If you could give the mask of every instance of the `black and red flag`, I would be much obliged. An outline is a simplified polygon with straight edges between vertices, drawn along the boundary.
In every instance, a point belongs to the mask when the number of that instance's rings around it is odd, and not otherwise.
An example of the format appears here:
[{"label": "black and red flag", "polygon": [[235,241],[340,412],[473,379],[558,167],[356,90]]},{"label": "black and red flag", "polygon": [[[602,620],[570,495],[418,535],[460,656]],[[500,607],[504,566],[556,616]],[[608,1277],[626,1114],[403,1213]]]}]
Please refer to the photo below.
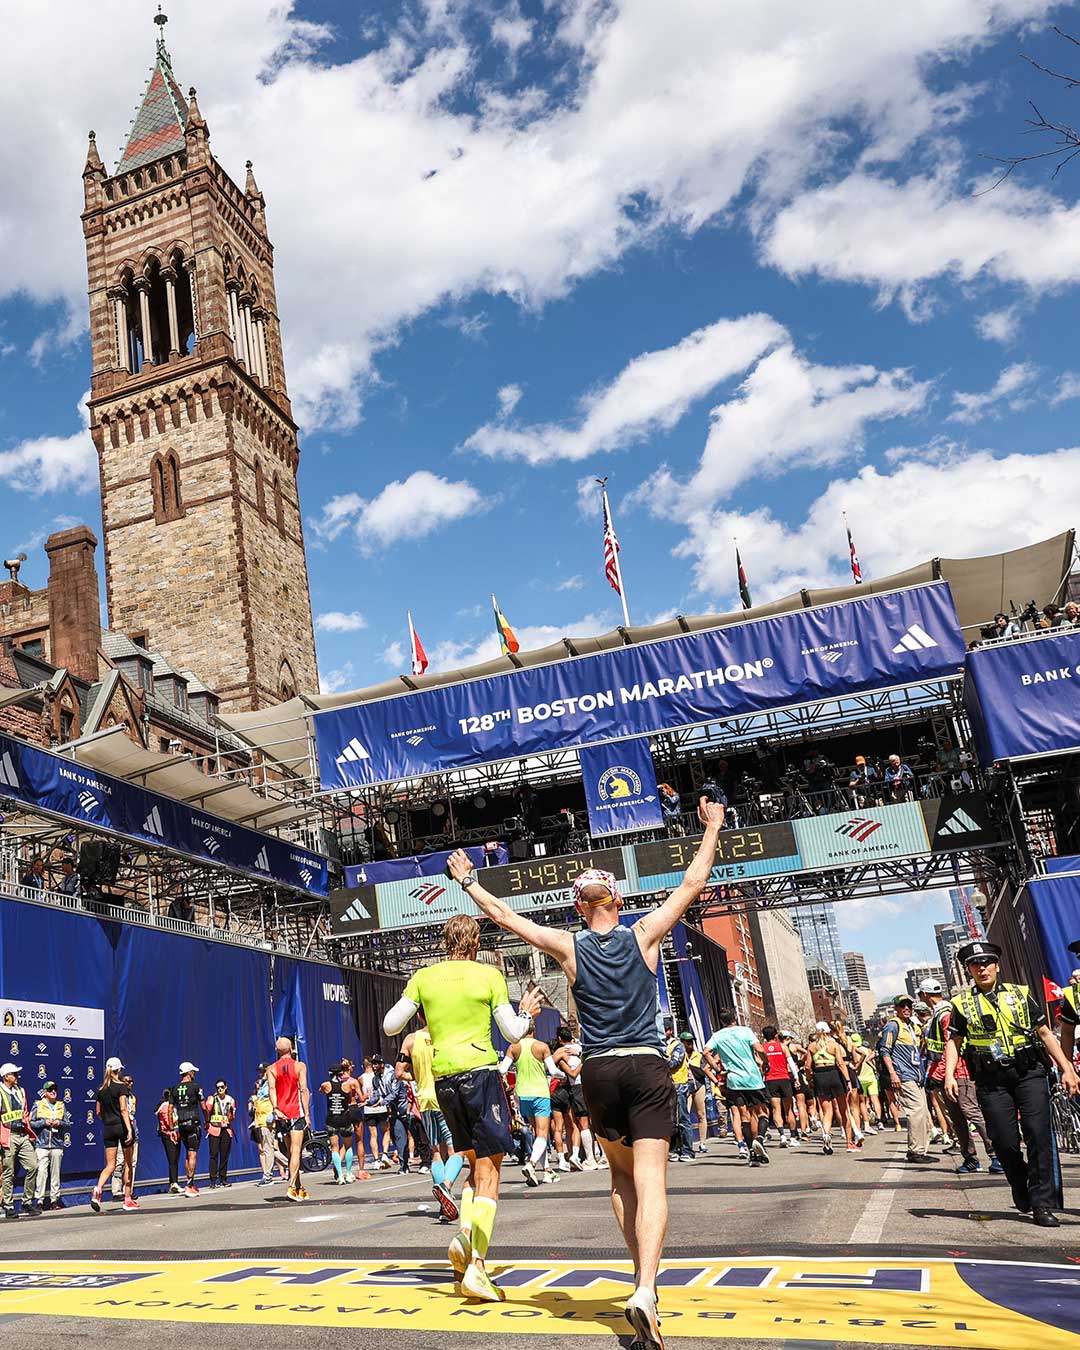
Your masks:
[{"label": "black and red flag", "polygon": [[736,543],[736,561],[739,592],[743,608],[748,609],[752,607],[752,599],[748,584],[746,573],[742,563],[738,546]]}]

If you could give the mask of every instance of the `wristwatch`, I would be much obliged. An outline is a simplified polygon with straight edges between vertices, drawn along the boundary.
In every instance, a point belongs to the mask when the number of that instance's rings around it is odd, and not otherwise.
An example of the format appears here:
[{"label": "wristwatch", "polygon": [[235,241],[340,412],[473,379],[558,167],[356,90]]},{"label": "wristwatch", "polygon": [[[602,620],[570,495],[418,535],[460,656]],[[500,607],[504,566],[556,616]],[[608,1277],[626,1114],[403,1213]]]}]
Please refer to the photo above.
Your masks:
[{"label": "wristwatch", "polygon": [[475,870],[468,872],[459,882],[462,889],[467,891],[472,885],[478,884],[478,878]]}]

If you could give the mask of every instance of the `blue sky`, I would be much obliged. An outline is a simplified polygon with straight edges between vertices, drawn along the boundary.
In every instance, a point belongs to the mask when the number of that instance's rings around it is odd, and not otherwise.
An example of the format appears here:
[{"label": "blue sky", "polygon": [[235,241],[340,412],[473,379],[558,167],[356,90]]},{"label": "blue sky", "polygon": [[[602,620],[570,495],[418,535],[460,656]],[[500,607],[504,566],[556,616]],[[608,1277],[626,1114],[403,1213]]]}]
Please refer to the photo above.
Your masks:
[{"label": "blue sky", "polygon": [[[1066,119],[1078,97],[1033,71],[1021,54],[1067,69],[1075,51],[1049,29],[1069,11],[1037,0],[835,0],[828,6],[749,0],[535,0],[370,4],[172,0],[167,38],[180,85],[196,84],[218,159],[238,179],[249,156],[267,200],[291,394],[303,425],[301,484],[322,677],[327,688],[362,687],[403,669],[407,607],[437,667],[492,655],[491,589],[526,646],[612,627],[619,603],[604,581],[593,476],[609,474],[632,621],[733,607],[732,535],[738,535],[755,600],[846,577],[845,508],[869,576],[937,555],[974,555],[1020,544],[1076,523],[1080,501],[1080,364],[1074,318],[1080,267],[1080,162],[1054,181],[1047,165],[1025,167],[992,193],[993,155],[1026,149],[1027,99]],[[153,58],[152,4],[13,1],[0,62],[0,182],[0,532],[6,552],[27,548],[26,582],[45,582],[44,535],[67,523],[99,520],[94,461],[78,407],[88,383],[80,177],[89,126],[113,163]],[[844,935],[883,963],[892,945],[870,925]]]}]

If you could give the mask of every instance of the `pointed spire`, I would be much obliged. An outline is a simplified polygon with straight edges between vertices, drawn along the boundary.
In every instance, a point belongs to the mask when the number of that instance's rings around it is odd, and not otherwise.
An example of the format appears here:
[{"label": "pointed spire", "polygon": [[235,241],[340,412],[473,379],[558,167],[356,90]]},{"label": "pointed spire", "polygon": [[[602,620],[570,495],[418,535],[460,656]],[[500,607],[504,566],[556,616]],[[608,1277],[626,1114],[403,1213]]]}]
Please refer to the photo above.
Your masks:
[{"label": "pointed spire", "polygon": [[246,173],[245,194],[249,197],[260,195],[253,171],[253,162],[250,160],[246,160]]},{"label": "pointed spire", "polygon": [[186,131],[194,130],[207,131],[207,126],[197,102],[196,88],[192,85],[189,89],[189,102],[185,127]]},{"label": "pointed spire", "polygon": [[96,133],[91,129],[88,134],[88,146],[86,162],[84,168],[84,176],[90,173],[104,173],[104,168],[96,144]]},{"label": "pointed spire", "polygon": [[199,107],[195,87],[189,89],[189,102],[184,132],[187,145],[187,162],[189,168],[207,164],[210,160],[208,127]]},{"label": "pointed spire", "polygon": [[159,35],[156,41],[154,63],[116,171],[122,173],[150,163],[167,155],[183,152],[184,147],[185,101],[174,76],[170,57],[164,42],[164,26],[167,20],[160,7],[153,21],[158,25]]}]

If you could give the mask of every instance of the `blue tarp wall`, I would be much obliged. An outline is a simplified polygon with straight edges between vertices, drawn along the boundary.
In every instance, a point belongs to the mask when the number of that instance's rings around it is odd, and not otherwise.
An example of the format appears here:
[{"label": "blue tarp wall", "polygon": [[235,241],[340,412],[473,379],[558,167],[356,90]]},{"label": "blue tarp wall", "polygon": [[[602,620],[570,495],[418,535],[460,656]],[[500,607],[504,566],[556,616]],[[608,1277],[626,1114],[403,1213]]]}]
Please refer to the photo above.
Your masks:
[{"label": "blue tarp wall", "polygon": [[[200,1066],[199,1081],[210,1091],[216,1078],[224,1076],[239,1107],[231,1168],[256,1167],[258,1153],[248,1137],[246,1103],[261,1061],[273,1060],[276,1028],[301,1035],[301,1057],[307,1061],[315,1086],[324,1078],[326,1067],[346,1053],[358,1064],[363,1055],[349,1000],[358,972],[345,973],[335,967],[0,898],[0,1000],[24,1000],[104,1009],[106,1055],[118,1055],[135,1078],[142,1149],[139,1172],[147,1178],[163,1174],[166,1163],[156,1137],[155,1110],[162,1089],[177,1082],[177,1065],[186,1058]],[[313,1091],[313,1112],[316,1128],[324,1124],[323,1098]],[[30,1070],[33,1056],[22,1049],[20,1061]],[[23,1079],[33,1093],[37,1086],[31,1071]],[[199,1170],[207,1164],[204,1143]]]},{"label": "blue tarp wall", "polygon": [[[1067,950],[1068,944],[1080,938],[1080,875],[1059,875],[1029,881],[1027,887],[1046,962],[1046,972],[1059,985],[1067,985],[1073,969],[1079,964],[1074,955]],[[1036,993],[1041,998],[1041,986]]]}]

